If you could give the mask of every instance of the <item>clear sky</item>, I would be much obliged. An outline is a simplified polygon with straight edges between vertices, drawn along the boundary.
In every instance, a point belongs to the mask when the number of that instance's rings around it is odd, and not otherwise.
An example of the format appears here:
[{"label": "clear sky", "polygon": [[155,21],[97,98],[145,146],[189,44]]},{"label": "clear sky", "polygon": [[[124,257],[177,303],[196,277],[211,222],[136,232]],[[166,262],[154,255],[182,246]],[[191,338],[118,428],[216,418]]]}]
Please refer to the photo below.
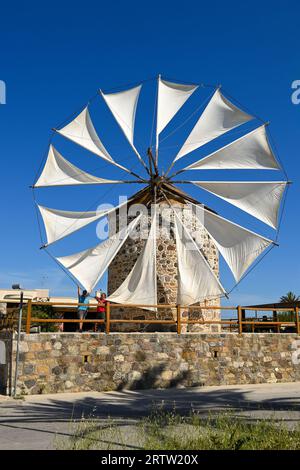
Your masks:
[{"label": "clear sky", "polygon": [[[299,230],[299,191],[298,178],[300,167],[299,147],[300,105],[293,105],[291,99],[291,83],[300,78],[300,37],[299,24],[300,4],[296,1],[277,2],[252,0],[247,2],[155,1],[103,2],[99,1],[71,2],[53,0],[49,2],[5,2],[1,6],[0,49],[0,77],[7,85],[7,105],[0,105],[1,207],[0,288],[19,282],[26,288],[49,287],[52,294],[65,295],[74,292],[74,285],[46,254],[39,250],[40,240],[30,186],[34,178],[47,147],[52,127],[58,126],[96,94],[97,89],[109,90],[155,77],[159,72],[165,78],[194,83],[222,84],[225,91],[265,121],[271,121],[270,128],[280,157],[293,184],[289,192],[280,234],[280,247],[273,249],[233,292],[229,303],[244,304],[275,301],[290,289],[300,295]],[[117,203],[117,189],[89,188],[43,189],[38,194],[39,201],[47,206],[69,210],[86,210],[96,201]],[[96,98],[90,107],[97,129],[116,160],[138,170],[139,165],[100,99]],[[99,176],[113,177],[121,175],[96,157],[57,137],[57,148],[76,165]],[[197,188],[183,187],[196,198],[216,209],[220,214],[270,237],[274,236],[271,229]],[[143,155],[149,143],[155,87],[153,81],[146,81],[137,115],[137,145]],[[53,254],[64,255],[97,244],[94,226],[61,242],[53,250]],[[161,160],[169,161],[188,128],[166,141],[161,153]],[[177,124],[202,101],[209,89],[201,89],[188,109],[178,116]],[[228,289],[235,283],[225,268],[222,280]],[[136,188],[126,185],[121,192],[130,195]],[[227,172],[222,177],[212,172],[214,178],[231,179]],[[273,173],[267,179],[280,179],[282,175]],[[249,173],[241,177],[250,180],[254,176]],[[199,179],[212,177],[205,172]],[[240,171],[232,179],[241,179]]]}]

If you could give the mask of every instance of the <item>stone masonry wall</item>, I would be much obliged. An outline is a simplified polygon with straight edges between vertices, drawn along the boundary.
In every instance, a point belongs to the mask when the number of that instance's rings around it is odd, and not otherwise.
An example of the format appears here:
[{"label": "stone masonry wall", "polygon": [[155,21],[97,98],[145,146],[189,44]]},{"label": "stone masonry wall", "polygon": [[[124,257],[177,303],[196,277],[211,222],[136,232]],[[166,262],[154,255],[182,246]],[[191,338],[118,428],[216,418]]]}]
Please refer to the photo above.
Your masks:
[{"label": "stone masonry wall", "polygon": [[[126,389],[155,388],[164,388],[174,386],[185,387],[205,385],[233,385],[255,383],[292,382],[300,380],[300,365],[293,364],[292,357],[300,337],[296,334],[247,334],[239,335],[232,333],[217,334],[193,333],[179,335],[172,333],[114,333],[110,335],[89,333],[79,334],[68,333],[62,334],[45,333],[28,335],[24,333],[21,337],[20,348],[20,364],[18,384],[18,394],[53,393],[57,392],[102,391]],[[15,363],[16,337],[14,339],[12,364]]]},{"label": "stone masonry wall", "polygon": [[[159,221],[159,235],[157,241],[156,257],[157,259],[157,282],[158,304],[177,304],[177,264],[176,243],[174,237],[167,229],[162,227],[162,220],[160,216]],[[120,286],[132,269],[145,243],[145,239],[134,239],[128,238],[124,245],[111,264],[108,270],[108,295],[112,293]],[[208,262],[217,276],[219,275],[219,259],[217,249],[205,230],[198,224],[195,215],[189,211],[184,214],[185,225],[189,228],[190,232],[196,232],[195,238]],[[176,309],[158,309],[157,313],[143,309],[119,308],[112,308],[111,317],[115,319],[121,318],[128,319],[173,319],[176,315]],[[182,314],[186,319],[188,315],[193,319],[198,318],[210,320],[220,320],[220,310],[203,310],[203,311],[196,309]],[[220,326],[214,325],[189,325],[189,331],[218,331]],[[121,324],[112,326],[114,331],[137,331],[139,325]],[[173,222],[174,216],[170,214],[169,206],[167,202],[160,202],[159,209],[163,211],[164,216],[166,220]],[[146,326],[144,325],[139,328],[149,331],[155,327],[155,331],[175,330],[175,326]],[[148,221],[144,217],[141,229],[144,233],[148,233],[151,221],[151,216],[149,212]],[[216,306],[220,304],[220,299],[211,299],[206,302],[205,306],[214,305]],[[181,208],[186,208],[185,205],[176,201],[176,207]],[[118,219],[116,222],[116,228],[118,231]],[[187,330],[186,326],[182,327]]]}]

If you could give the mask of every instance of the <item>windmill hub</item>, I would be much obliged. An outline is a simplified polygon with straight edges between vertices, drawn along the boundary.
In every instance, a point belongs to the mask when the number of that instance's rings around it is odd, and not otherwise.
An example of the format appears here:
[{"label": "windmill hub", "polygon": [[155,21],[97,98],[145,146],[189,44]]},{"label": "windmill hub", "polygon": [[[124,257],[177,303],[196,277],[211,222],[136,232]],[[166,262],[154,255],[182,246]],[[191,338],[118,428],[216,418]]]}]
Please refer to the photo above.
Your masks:
[{"label": "windmill hub", "polygon": [[154,175],[151,179],[151,184],[153,185],[157,185],[157,186],[164,182],[165,180],[166,179],[162,176],[158,175],[159,176]]}]

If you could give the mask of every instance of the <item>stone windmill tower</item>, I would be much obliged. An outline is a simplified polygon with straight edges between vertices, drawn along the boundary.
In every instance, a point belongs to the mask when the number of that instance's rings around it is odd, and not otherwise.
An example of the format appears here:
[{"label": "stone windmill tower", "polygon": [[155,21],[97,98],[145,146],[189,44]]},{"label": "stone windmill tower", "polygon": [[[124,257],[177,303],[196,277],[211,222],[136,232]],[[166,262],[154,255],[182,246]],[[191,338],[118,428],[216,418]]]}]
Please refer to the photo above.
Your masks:
[{"label": "stone windmill tower", "polygon": [[[197,204],[200,203],[170,183],[161,181],[150,189],[141,191],[134,195],[132,204],[146,204],[150,202],[154,191],[157,193],[158,217],[159,232],[156,245],[157,283],[157,296],[158,304],[176,305],[177,301],[178,279],[178,266],[175,236],[172,230],[174,216],[169,209],[169,202],[178,210],[184,212],[185,222],[193,234],[203,254],[216,276],[219,276],[219,253],[208,233],[199,222],[188,203]],[[123,247],[118,253],[110,265],[108,272],[108,296],[116,291],[130,273],[140,254],[146,240],[128,238]],[[150,320],[160,319],[171,320],[176,318],[176,308],[164,308],[154,312],[150,310],[134,308],[113,308],[111,314],[112,318],[119,319]],[[183,318],[215,320],[220,319],[220,310],[215,309],[211,310],[205,309],[201,310],[192,308],[183,312]],[[215,331],[219,329],[217,325],[201,325],[182,326],[182,331]],[[139,328],[146,331],[174,331],[174,325],[143,325]],[[114,330],[123,331],[136,331],[139,327],[135,324],[119,324]],[[206,307],[220,305],[220,298],[205,299],[202,305]],[[148,207],[148,219],[143,222],[149,228],[151,217],[151,208]],[[162,217],[166,217],[169,223],[168,228],[163,227]],[[119,220],[117,215],[116,228],[114,220],[113,227],[118,229]],[[162,192],[168,198],[163,197]],[[206,207],[206,210],[214,211]]]}]

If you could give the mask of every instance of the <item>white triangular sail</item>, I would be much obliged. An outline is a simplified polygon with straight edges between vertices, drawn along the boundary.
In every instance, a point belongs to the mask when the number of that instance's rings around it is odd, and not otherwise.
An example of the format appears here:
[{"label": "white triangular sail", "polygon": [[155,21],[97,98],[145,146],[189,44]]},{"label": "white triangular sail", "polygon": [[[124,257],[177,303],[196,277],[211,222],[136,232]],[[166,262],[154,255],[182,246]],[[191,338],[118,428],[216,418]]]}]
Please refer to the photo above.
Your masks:
[{"label": "white triangular sail", "polygon": [[60,134],[95,154],[114,165],[128,172],[130,171],[124,167],[116,162],[114,160],[110,155],[104,146],[96,132],[89,113],[88,107],[87,107],[79,114],[68,124],[62,128],[55,131]]},{"label": "white triangular sail", "polygon": [[192,305],[202,300],[220,296],[226,294],[225,290],[214,273],[193,239],[181,222],[175,210],[175,233],[177,254],[178,266],[178,280],[177,303],[181,305]]},{"label": "white triangular sail", "polygon": [[141,85],[121,92],[115,93],[110,93],[106,94],[101,91],[101,94],[112,113],[131,145],[134,146],[134,131],[136,110],[140,92],[141,90]]},{"label": "white triangular sail", "polygon": [[137,105],[141,88],[141,85],[121,92],[105,94],[101,91],[101,94],[106,103],[133,149],[140,162],[146,167],[146,165],[139,153],[134,144],[134,136],[135,118]]},{"label": "white triangular sail", "polygon": [[96,184],[119,183],[119,181],[100,178],[83,171],[64,158],[55,148],[51,143],[45,165],[41,174],[34,186],[35,187],[62,186],[89,184]]},{"label": "white triangular sail", "polygon": [[157,119],[157,134],[159,135],[162,131],[167,125],[188,99],[194,92],[198,87],[197,85],[189,85],[174,83],[168,81],[162,80],[159,76],[158,87]]},{"label": "white triangular sail", "polygon": [[279,170],[280,168],[269,143],[265,125],[263,125],[213,153],[184,168],[184,170],[213,169],[258,169]]},{"label": "white triangular sail", "polygon": [[140,215],[135,219],[126,227],[116,234],[96,246],[72,255],[56,258],[58,262],[64,266],[80,283],[89,293],[91,292],[99,281],[114,258],[125,242],[128,237],[139,221],[141,216]]},{"label": "white triangular sail", "polygon": [[[123,304],[133,304],[156,305],[157,301],[157,284],[156,261],[156,210],[154,210],[152,217],[151,227],[148,238],[141,253],[138,258],[133,268],[124,281],[114,293],[108,297],[110,301]],[[155,307],[147,307],[147,310],[157,311]]]},{"label": "white triangular sail", "polygon": [[278,216],[280,204],[287,182],[278,181],[276,182],[255,182],[215,181],[211,182],[203,181],[192,181],[192,183],[234,205],[274,228],[276,228],[278,223]]},{"label": "white triangular sail", "polygon": [[125,202],[116,207],[101,211],[88,211],[84,212],[74,211],[67,211],[49,208],[38,205],[44,223],[47,239],[47,246],[71,234],[93,222],[115,211],[119,208],[128,203],[126,200]]},{"label": "white triangular sail", "polygon": [[241,110],[223,96],[218,88],[217,89],[191,132],[174,160],[174,162],[181,158],[185,155],[200,147],[214,139],[242,124],[254,118],[253,117]]},{"label": "white triangular sail", "polygon": [[274,242],[262,236],[207,210],[203,206],[192,204],[196,209],[196,215],[200,222],[204,227],[215,244],[228,265],[233,274],[237,283],[245,272],[262,252]]}]

